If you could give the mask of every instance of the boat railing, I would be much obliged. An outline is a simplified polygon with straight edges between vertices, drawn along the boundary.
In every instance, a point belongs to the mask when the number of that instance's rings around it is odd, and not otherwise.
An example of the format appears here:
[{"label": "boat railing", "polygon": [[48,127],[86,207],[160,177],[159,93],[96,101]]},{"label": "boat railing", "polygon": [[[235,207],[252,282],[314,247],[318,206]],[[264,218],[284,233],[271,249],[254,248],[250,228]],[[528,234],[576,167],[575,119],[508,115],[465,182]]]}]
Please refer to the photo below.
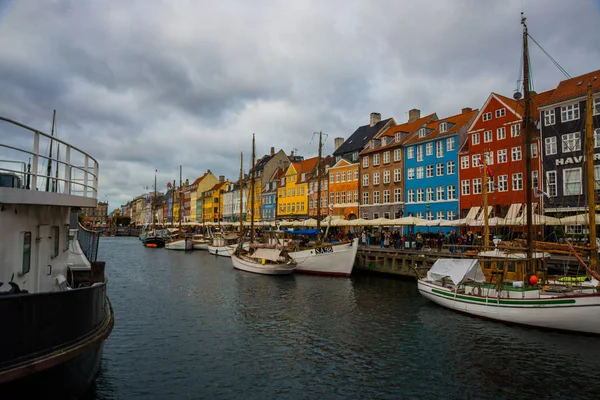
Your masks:
[{"label": "boat railing", "polygon": [[16,121],[0,116],[0,134],[2,138],[0,142],[0,174],[18,177],[20,189],[43,191],[93,198],[97,198],[98,180],[98,162],[92,156],[62,140]]},{"label": "boat railing", "polygon": [[100,232],[88,229],[79,224],[78,229],[77,235],[77,239],[82,250],[89,262],[93,262],[97,260],[97,255],[100,236]]}]

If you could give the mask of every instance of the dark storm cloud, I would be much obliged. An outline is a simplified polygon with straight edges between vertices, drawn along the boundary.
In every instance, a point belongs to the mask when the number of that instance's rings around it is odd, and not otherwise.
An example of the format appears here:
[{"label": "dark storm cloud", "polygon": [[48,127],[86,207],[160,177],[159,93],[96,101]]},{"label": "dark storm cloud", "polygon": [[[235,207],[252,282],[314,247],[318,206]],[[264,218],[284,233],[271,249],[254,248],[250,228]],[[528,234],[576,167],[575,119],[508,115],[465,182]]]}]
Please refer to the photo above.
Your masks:
[{"label": "dark storm cloud", "polygon": [[[461,107],[479,108],[491,90],[511,96],[519,78],[521,45],[520,1],[388,1],[278,2],[133,0],[129,1],[26,1],[0,4],[0,113],[49,132],[53,108],[58,110],[57,135],[90,152],[100,163],[100,197],[115,206],[142,192],[142,187],[153,184],[154,170],[159,169],[159,187],[179,177],[179,165],[183,165],[184,176],[192,180],[208,169],[234,180],[238,174],[240,150],[249,161],[252,132],[256,134],[258,155],[268,153],[270,146],[290,152],[293,148],[307,157],[316,155],[315,131],[327,132],[326,153],[332,153],[334,137],[347,137],[360,125],[368,123],[369,113],[374,111],[403,122],[410,107],[444,116],[460,112]],[[573,75],[595,70],[600,64],[598,27],[599,12],[593,3],[534,0],[523,2],[532,35]],[[538,91],[551,88],[563,77],[532,43],[531,48],[534,81]]]}]

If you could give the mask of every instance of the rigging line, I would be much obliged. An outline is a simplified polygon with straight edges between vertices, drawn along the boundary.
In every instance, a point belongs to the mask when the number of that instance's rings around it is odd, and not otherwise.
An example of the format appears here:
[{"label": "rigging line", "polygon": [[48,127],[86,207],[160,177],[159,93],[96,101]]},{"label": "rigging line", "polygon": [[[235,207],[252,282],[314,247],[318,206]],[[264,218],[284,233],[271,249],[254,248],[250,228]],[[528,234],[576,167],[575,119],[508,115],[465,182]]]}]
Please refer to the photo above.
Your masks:
[{"label": "rigging line", "polygon": [[562,66],[553,58],[552,57],[529,33],[527,35],[542,51],[551,61],[566,77],[570,79],[572,78]]}]

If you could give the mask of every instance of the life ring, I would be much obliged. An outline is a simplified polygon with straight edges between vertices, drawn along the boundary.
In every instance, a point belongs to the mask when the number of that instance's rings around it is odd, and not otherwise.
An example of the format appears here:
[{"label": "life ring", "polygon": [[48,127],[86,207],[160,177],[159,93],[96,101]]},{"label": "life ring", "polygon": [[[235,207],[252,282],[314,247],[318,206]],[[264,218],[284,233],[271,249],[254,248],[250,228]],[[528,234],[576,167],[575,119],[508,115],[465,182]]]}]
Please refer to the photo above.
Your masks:
[{"label": "life ring", "polygon": [[482,294],[482,290],[481,286],[477,286],[473,289],[472,293],[477,296],[481,296]]}]

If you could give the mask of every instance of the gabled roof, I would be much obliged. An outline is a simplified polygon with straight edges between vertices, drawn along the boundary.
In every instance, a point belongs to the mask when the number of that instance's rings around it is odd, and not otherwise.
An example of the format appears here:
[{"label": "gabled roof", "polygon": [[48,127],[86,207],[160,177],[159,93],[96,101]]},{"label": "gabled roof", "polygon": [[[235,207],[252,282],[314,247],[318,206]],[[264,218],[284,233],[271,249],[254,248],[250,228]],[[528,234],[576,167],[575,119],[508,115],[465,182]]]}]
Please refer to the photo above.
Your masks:
[{"label": "gabled roof", "polygon": [[342,158],[332,166],[329,168],[331,169],[343,167],[348,166],[350,166],[354,164],[358,164],[358,161],[354,163],[351,162]]},{"label": "gabled roof", "polygon": [[[554,91],[555,90],[550,90],[545,92],[539,93],[531,92],[531,115],[533,119],[537,121],[539,118],[539,113],[535,110],[539,107],[551,97]],[[499,94],[495,95],[502,100],[502,102],[506,104],[521,117],[523,117],[525,112],[525,101],[523,98],[517,101]]]},{"label": "gabled roof", "polygon": [[[410,135],[429,122],[437,120],[436,112],[428,115],[411,122],[405,123],[389,128],[376,138],[380,139],[385,136],[386,137],[392,138],[392,140],[384,146],[380,146],[373,148],[365,148],[359,155],[363,155],[382,150],[382,149],[396,147],[401,144],[403,144]],[[395,136],[399,132],[407,134],[408,136],[403,137],[401,141],[397,142],[394,140]]]},{"label": "gabled roof", "polygon": [[592,92],[596,92],[600,91],[600,69],[592,72],[569,79],[560,82],[557,87],[553,90],[551,95],[544,102],[539,102],[538,107],[549,105],[576,98],[586,96],[588,84],[592,84]]},{"label": "gabled roof", "polygon": [[[404,143],[405,145],[418,143],[435,139],[436,138],[447,136],[457,133],[460,129],[471,121],[477,114],[479,110],[471,110],[442,119],[430,122],[424,126],[430,131],[425,136],[420,138],[417,134],[415,134],[406,139]],[[440,133],[439,131],[440,123],[446,122],[449,126],[447,131]]]},{"label": "gabled roof", "polygon": [[302,161],[300,162],[293,162],[294,167],[297,173],[301,174],[302,173],[306,173],[312,171],[316,165],[318,160],[318,157],[314,157]]},{"label": "gabled roof", "polygon": [[361,126],[336,150],[333,153],[334,156],[350,153],[363,150],[366,144],[391,121],[393,121],[393,118],[389,118],[379,122],[373,126],[367,125]]}]

